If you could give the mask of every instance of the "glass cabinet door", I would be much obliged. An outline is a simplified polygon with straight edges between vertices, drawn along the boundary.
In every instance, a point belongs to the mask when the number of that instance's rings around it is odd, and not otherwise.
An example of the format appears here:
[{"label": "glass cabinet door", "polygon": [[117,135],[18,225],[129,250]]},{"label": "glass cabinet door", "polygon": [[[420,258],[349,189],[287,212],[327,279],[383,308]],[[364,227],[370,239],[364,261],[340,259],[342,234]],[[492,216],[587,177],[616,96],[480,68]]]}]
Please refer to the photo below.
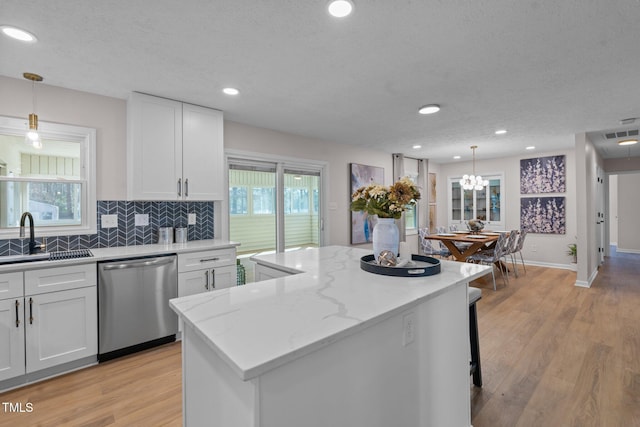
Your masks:
[{"label": "glass cabinet door", "polygon": [[462,190],[463,194],[464,204],[464,220],[467,221],[474,218],[474,192],[467,190]]},{"label": "glass cabinet door", "polygon": [[452,196],[451,199],[451,217],[453,221],[462,221],[462,190],[459,182],[453,182],[451,185]]},{"label": "glass cabinet door", "polygon": [[490,209],[489,220],[495,222],[501,222],[501,181],[498,179],[490,179],[488,188],[489,188],[488,200]]},{"label": "glass cabinet door", "polygon": [[474,190],[476,199],[476,213],[475,218],[485,221],[487,220],[487,193],[486,187],[481,190]]}]

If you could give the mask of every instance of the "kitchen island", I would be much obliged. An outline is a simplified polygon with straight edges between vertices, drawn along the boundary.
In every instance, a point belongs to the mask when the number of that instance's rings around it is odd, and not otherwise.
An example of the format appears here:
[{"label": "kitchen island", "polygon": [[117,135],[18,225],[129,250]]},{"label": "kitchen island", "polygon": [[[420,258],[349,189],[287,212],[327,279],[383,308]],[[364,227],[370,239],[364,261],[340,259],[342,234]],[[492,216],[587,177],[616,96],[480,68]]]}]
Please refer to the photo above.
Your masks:
[{"label": "kitchen island", "polygon": [[170,304],[183,322],[183,413],[185,426],[211,425],[240,427],[357,426],[470,426],[469,354],[467,286],[469,281],[489,273],[489,267],[442,260],[442,272],[435,276],[403,278],[371,274],[360,269],[359,260],[369,251],[348,247],[330,246],[326,247],[254,257],[258,265],[281,273],[282,277],[233,288],[171,300]]}]

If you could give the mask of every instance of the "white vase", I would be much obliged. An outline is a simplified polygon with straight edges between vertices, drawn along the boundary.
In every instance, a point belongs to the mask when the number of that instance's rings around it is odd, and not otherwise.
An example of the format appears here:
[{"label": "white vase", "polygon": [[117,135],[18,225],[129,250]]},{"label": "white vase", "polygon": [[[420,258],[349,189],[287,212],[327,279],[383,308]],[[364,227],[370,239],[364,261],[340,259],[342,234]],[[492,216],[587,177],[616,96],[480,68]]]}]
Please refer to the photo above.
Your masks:
[{"label": "white vase", "polygon": [[375,258],[377,259],[380,253],[385,250],[393,251],[391,252],[397,256],[399,248],[399,231],[394,218],[379,218],[373,229],[372,242],[373,240],[373,250]]}]

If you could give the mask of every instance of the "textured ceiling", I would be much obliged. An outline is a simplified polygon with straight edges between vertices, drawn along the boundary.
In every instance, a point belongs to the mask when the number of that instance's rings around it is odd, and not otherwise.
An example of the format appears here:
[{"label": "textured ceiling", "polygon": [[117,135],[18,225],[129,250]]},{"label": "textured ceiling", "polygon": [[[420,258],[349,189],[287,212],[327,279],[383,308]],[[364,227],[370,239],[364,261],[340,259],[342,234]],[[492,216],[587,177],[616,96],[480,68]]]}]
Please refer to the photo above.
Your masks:
[{"label": "textured ceiling", "polygon": [[[40,42],[29,46],[0,36],[0,75],[20,78],[25,70],[43,75],[47,84],[126,99],[134,90],[221,109],[230,120],[335,142],[359,145],[428,158],[439,163],[451,162],[456,154],[467,160],[471,157],[470,145],[478,145],[477,159],[525,154],[524,147],[534,144],[539,152],[573,147],[575,133],[588,132],[600,147],[603,131],[630,128],[619,126],[619,119],[640,116],[640,0],[563,0],[558,2],[497,0],[488,1],[436,0],[355,0],[355,13],[341,21],[326,14],[326,0],[191,0],[31,1],[1,0],[0,24],[11,24],[35,32]],[[610,140],[604,157],[639,156],[640,144],[621,150]],[[443,109],[435,115],[421,116],[416,113],[421,104],[438,103]],[[242,93],[233,99],[220,92],[226,86],[237,87]],[[496,137],[494,130],[507,128],[508,134]],[[411,149],[413,144],[422,144],[422,150]]]}]

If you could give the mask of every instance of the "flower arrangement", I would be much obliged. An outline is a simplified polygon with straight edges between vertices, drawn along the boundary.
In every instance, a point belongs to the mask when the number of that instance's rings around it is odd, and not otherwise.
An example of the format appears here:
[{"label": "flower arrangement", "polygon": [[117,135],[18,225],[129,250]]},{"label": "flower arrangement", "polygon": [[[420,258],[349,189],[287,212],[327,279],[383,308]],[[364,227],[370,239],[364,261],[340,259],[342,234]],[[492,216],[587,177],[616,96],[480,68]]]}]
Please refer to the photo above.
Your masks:
[{"label": "flower arrangement", "polygon": [[376,215],[380,218],[392,218],[397,219],[401,217],[402,212],[406,211],[409,206],[413,206],[420,198],[420,193],[418,189],[415,185],[408,177],[404,177],[388,187],[376,184],[360,187],[353,193],[350,208],[353,211],[363,211],[370,215]]}]

